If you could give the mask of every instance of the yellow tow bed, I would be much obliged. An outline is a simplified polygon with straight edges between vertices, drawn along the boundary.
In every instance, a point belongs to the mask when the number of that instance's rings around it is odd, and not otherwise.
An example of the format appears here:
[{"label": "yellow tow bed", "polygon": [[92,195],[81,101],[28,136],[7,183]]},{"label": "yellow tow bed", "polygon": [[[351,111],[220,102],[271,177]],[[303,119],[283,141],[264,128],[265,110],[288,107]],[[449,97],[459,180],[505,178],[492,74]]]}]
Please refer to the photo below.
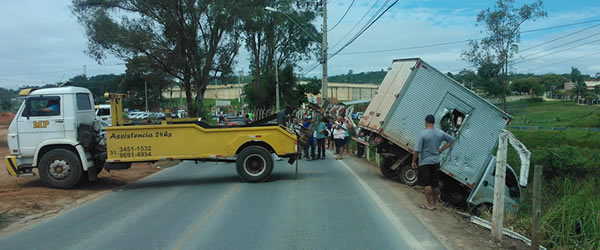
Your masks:
[{"label": "yellow tow bed", "polygon": [[173,124],[164,121],[161,125],[139,125],[106,127],[107,149],[107,162],[133,162],[138,161],[177,160],[217,159],[237,156],[246,146],[260,146],[283,157],[295,155],[297,151],[297,137],[279,126],[236,127],[226,128],[204,128],[195,123]]},{"label": "yellow tow bed", "polygon": [[211,126],[193,119],[169,119],[155,125],[127,125],[123,123],[122,106],[123,94],[105,94],[111,101],[111,113],[113,126],[105,127],[107,152],[106,165],[107,169],[128,168],[127,164],[134,162],[166,160],[191,160],[236,162],[237,171],[242,179],[252,182],[259,182],[267,180],[270,176],[273,168],[273,153],[284,158],[290,158],[290,165],[296,160],[297,152],[297,138],[295,134],[284,127],[274,124],[222,127]]}]

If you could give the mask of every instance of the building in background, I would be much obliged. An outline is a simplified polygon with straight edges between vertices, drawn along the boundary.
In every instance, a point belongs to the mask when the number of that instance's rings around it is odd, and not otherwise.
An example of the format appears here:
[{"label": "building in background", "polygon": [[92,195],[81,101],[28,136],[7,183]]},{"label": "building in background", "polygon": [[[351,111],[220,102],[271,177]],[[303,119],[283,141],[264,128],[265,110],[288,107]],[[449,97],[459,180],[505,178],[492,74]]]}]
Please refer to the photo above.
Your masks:
[{"label": "building in background", "polygon": [[[329,82],[328,85],[328,98],[331,103],[335,103],[347,101],[370,99],[374,96],[379,86],[375,84],[336,83]],[[227,100],[238,99],[243,92],[243,88],[247,83],[243,83],[241,84],[234,84],[212,85],[208,85],[204,95],[204,99],[210,99]],[[171,89],[165,89],[162,94],[165,98],[173,97],[171,98],[185,98],[185,92],[176,86]],[[309,100],[320,102],[321,98],[321,94],[317,95],[307,94]],[[298,84],[307,84],[307,81],[299,81]],[[195,93],[193,95],[195,98]]]}]

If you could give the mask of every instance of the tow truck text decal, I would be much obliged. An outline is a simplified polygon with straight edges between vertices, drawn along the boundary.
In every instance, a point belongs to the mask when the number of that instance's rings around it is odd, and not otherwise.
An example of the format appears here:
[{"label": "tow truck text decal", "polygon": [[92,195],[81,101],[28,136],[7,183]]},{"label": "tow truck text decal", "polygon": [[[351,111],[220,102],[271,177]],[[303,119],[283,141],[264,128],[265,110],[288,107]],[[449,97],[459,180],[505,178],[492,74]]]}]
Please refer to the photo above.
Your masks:
[{"label": "tow truck text decal", "polygon": [[33,128],[47,128],[47,127],[49,123],[50,122],[46,120],[44,121],[33,121]]},{"label": "tow truck text decal", "polygon": [[116,133],[112,133],[109,139],[118,139],[116,140],[122,139],[126,139],[145,138],[149,138],[158,137],[156,138],[163,137],[172,137],[172,133],[167,131],[157,131],[155,132],[141,132],[135,133],[137,132]]},{"label": "tow truck text decal", "polygon": [[152,147],[150,146],[126,146],[122,147],[118,147],[118,150],[110,150],[109,152],[110,156],[116,156],[120,158],[148,157],[152,156]]}]

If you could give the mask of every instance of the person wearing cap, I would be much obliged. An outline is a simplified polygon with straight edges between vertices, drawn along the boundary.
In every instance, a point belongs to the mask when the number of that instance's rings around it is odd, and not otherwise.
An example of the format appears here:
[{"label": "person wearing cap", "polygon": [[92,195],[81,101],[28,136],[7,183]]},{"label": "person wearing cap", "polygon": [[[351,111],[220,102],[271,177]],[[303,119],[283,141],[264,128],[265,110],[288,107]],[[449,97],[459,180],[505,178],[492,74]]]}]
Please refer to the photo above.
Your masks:
[{"label": "person wearing cap", "polygon": [[[435,118],[432,114],[425,116],[425,125],[426,129],[420,133],[416,141],[413,151],[412,168],[417,169],[417,158],[418,160],[418,178],[422,186],[424,186],[425,195],[427,203],[426,205],[420,205],[420,208],[431,210],[436,209],[438,199],[440,192],[438,186],[438,179],[441,159],[440,154],[445,150],[451,146],[454,140],[451,136],[435,127]],[[440,148],[440,146],[443,141],[447,143]]]}]

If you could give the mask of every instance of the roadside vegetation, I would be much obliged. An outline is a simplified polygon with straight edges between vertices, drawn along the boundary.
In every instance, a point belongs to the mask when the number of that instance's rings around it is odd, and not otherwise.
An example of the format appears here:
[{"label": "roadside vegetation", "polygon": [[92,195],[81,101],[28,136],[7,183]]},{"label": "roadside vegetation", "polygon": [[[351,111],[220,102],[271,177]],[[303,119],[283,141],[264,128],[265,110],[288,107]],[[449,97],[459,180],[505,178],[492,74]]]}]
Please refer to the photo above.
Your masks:
[{"label": "roadside vegetation", "polygon": [[[517,138],[525,144],[532,153],[531,166],[538,164],[543,165],[543,186],[542,225],[541,229],[543,246],[562,249],[600,249],[600,196],[597,192],[600,181],[600,131],[584,131],[583,128],[600,128],[600,107],[576,105],[570,102],[544,102],[537,99],[508,103],[508,110],[512,110],[515,119],[511,126],[540,126],[545,128],[540,130],[526,129],[528,130],[511,129]],[[532,223],[532,188],[526,188],[523,193],[520,211],[516,218],[506,225],[525,235],[529,235]],[[510,148],[508,155],[508,163],[518,171],[520,163],[516,152]],[[550,127],[569,127],[563,131],[546,129]],[[530,175],[529,183],[532,184],[532,169]]]}]

